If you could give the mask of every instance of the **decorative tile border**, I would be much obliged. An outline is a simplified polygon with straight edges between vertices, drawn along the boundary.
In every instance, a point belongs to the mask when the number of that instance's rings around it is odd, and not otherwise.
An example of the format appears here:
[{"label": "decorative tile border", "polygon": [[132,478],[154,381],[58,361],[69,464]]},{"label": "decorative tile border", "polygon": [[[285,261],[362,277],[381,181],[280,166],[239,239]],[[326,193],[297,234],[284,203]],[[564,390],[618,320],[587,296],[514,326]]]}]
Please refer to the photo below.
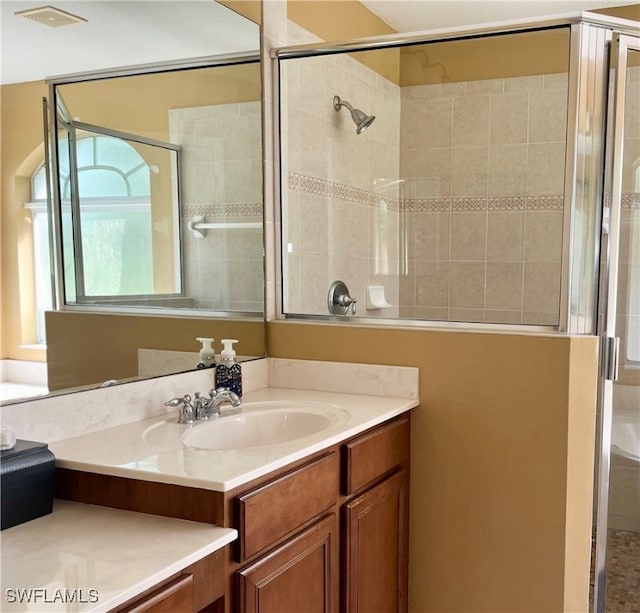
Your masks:
[{"label": "decorative tile border", "polygon": [[621,203],[623,208],[640,209],[640,193],[626,193],[628,194],[623,194]]},{"label": "decorative tile border", "polygon": [[466,198],[453,198],[450,200],[451,204],[451,211],[482,211],[487,210],[488,202],[488,198],[476,197],[468,197]]},{"label": "decorative tile border", "polygon": [[562,195],[540,196],[488,197],[420,198],[403,199],[385,196],[373,190],[368,190],[291,172],[288,175],[288,188],[292,190],[345,201],[375,208],[385,205],[387,209],[408,212],[458,212],[489,211],[562,210],[564,201]]},{"label": "decorative tile border", "polygon": [[487,209],[491,211],[523,211],[527,209],[527,198],[523,196],[516,197],[500,197],[488,198],[487,203]]},{"label": "decorative tile border", "polygon": [[237,204],[228,203],[224,204],[195,204],[183,206],[182,216],[187,217],[201,216],[210,217],[262,217],[263,213],[263,207],[261,203],[243,203]]},{"label": "decorative tile border", "polygon": [[417,198],[403,200],[402,207],[403,212],[449,212],[451,207],[451,198]]},{"label": "decorative tile border", "polygon": [[[288,188],[292,190],[345,201],[375,208],[385,205],[387,209],[413,213],[434,212],[511,211],[547,211],[562,210],[564,205],[564,197],[560,195],[497,197],[460,197],[418,198],[402,199],[382,195],[378,192],[290,172],[288,176]],[[640,209],[640,193],[627,193],[622,196],[622,208]],[[253,206],[251,205],[226,205],[230,206]]]},{"label": "decorative tile border", "polygon": [[387,209],[392,210],[400,210],[400,199],[385,195],[383,196],[377,192],[313,177],[290,172],[288,175],[288,188],[292,190],[337,199],[362,205],[376,208],[385,203]]},{"label": "decorative tile border", "polygon": [[563,210],[563,196],[543,196],[523,197],[484,197],[408,199],[403,201],[401,209],[405,212],[471,212],[494,211]]}]

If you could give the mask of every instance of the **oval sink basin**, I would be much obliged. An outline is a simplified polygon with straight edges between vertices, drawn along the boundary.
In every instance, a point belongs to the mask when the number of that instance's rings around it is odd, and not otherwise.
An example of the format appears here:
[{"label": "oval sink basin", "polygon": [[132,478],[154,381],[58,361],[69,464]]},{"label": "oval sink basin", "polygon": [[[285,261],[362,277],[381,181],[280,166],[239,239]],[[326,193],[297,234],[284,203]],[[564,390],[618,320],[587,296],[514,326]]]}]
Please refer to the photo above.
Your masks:
[{"label": "oval sink basin", "polygon": [[194,427],[182,435],[181,439],[184,444],[190,447],[200,449],[226,450],[282,444],[321,432],[344,418],[346,413],[333,407],[323,410],[304,408],[286,407],[249,411],[236,415],[223,417]]},{"label": "oval sink basin", "polygon": [[176,420],[172,419],[159,422],[147,428],[143,433],[143,439],[148,443],[157,446],[172,448],[179,444],[180,436],[189,426],[178,424]]}]

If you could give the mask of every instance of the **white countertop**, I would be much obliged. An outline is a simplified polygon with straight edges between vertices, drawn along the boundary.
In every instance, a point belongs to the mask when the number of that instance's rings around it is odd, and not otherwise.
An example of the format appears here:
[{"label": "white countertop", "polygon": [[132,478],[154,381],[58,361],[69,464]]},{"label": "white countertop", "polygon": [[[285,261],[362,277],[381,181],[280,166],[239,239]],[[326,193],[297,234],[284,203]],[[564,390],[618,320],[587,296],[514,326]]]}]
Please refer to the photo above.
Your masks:
[{"label": "white countertop", "polygon": [[229,543],[237,537],[237,531],[199,523],[61,500],[55,500],[53,513],[0,532],[2,556],[2,598],[0,608],[3,612],[21,612],[44,613],[61,611],[86,612],[106,611],[124,602]]},{"label": "white countertop", "polygon": [[190,448],[181,443],[180,435],[188,426],[181,426],[175,423],[177,412],[76,437],[49,443],[58,467],[136,479],[195,487],[217,491],[227,491],[322,449],[347,439],[367,429],[403,413],[418,405],[416,399],[276,388],[264,388],[244,395],[243,406],[245,412],[285,403],[290,406],[296,403],[322,403],[331,405],[338,416],[328,428],[320,432],[289,442],[268,446],[228,450],[206,450]]}]

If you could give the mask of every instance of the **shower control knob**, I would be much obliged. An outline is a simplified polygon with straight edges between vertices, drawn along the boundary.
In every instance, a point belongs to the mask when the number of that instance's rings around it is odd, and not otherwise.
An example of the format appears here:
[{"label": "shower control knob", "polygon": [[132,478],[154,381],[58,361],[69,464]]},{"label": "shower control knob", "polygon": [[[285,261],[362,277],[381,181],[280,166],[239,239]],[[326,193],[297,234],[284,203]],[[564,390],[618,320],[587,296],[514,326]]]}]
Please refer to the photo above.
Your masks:
[{"label": "shower control knob", "polygon": [[349,291],[345,283],[341,281],[334,281],[329,289],[327,300],[328,309],[330,314],[345,315],[351,310],[351,314],[355,316],[357,299],[350,296]]}]

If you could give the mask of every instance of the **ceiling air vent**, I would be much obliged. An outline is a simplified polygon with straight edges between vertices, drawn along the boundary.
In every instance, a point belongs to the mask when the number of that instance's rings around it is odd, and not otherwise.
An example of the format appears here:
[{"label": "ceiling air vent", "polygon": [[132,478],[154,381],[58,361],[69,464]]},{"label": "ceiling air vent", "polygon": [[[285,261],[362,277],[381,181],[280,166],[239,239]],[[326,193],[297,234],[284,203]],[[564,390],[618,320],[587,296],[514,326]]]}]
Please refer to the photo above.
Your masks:
[{"label": "ceiling air vent", "polygon": [[23,17],[50,27],[60,27],[78,23],[86,22],[87,20],[54,7],[50,6],[39,7],[16,12],[15,15]]}]

